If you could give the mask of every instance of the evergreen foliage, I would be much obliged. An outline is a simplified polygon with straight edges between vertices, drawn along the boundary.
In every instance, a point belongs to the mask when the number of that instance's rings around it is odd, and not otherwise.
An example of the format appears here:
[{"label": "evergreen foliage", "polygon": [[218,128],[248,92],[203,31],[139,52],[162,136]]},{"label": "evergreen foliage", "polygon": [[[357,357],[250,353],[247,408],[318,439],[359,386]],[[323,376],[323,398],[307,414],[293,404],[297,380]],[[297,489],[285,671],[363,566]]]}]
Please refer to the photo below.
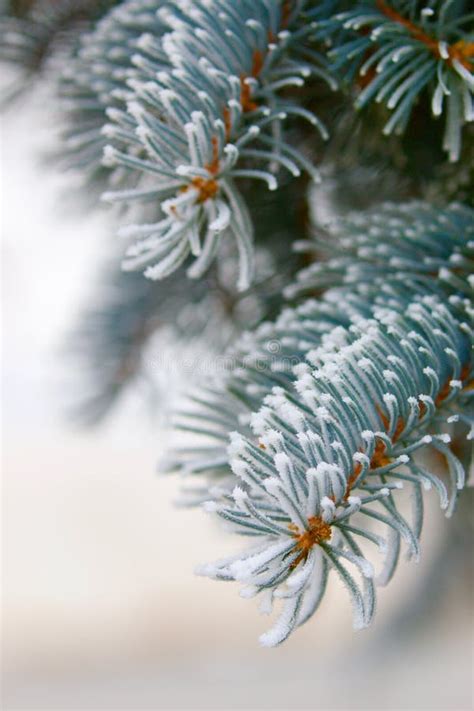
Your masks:
[{"label": "evergreen foliage", "polygon": [[[474,412],[469,404],[472,384],[472,309],[468,276],[472,272],[474,213],[456,206],[435,213],[423,204],[387,205],[378,213],[349,216],[330,237],[332,250],[350,253],[346,258],[337,257],[313,267],[313,285],[318,271],[325,282],[344,283],[329,290],[321,302],[306,301],[299,309],[286,311],[275,325],[262,326],[255,337],[244,338],[239,351],[232,354],[235,365],[216,393],[215,387],[192,399],[195,407],[180,417],[210,442],[205,448],[198,442],[193,451],[176,452],[174,466],[186,473],[205,474],[218,500],[204,504],[208,510],[217,512],[241,534],[262,536],[264,542],[254,550],[200,570],[218,579],[244,581],[243,596],[265,593],[263,607],[270,610],[272,599],[285,598],[284,609],[273,630],[262,637],[263,644],[278,644],[313,612],[323,595],[328,569],[334,567],[348,587],[355,606],[355,625],[367,625],[374,610],[374,588],[365,581],[360,589],[339,557],[360,567],[364,577],[371,568],[353,538],[344,531],[373,540],[373,531],[358,515],[355,529],[351,521],[357,513],[377,520],[392,530],[390,541],[376,540],[388,554],[381,580],[384,584],[391,578],[398,559],[400,536],[408,543],[411,555],[417,555],[422,522],[422,485],[435,485],[449,516],[465,479],[464,468],[449,447],[451,425],[463,421],[472,429]],[[451,480],[449,499],[444,484],[418,462],[419,450],[431,445],[446,457]],[[402,481],[412,485],[415,508],[413,524],[408,524],[396,508],[396,490]],[[233,425],[240,430],[245,422],[244,431],[233,433],[226,453],[225,435]],[[438,273],[438,280],[426,279],[426,271]],[[303,360],[295,366],[290,359],[298,356]],[[297,282],[308,283],[305,271]],[[359,256],[355,267],[350,250]],[[284,353],[273,353],[282,342]],[[324,552],[313,553],[317,542]]]},{"label": "evergreen foliage", "polygon": [[[460,453],[452,442],[473,441],[472,360],[474,229],[473,132],[465,125],[473,121],[474,16],[465,0],[359,0],[126,0],[103,3],[35,0],[2,3],[0,57],[20,68],[19,77],[5,96],[11,101],[40,74],[56,80],[61,118],[60,164],[82,176],[86,191],[110,204],[125,248],[124,274],[113,259],[76,335],[90,378],[79,416],[91,425],[102,420],[127,387],[141,380],[141,362],[154,334],[169,329],[186,341],[200,333],[224,359],[218,373],[185,395],[172,420],[175,440],[161,468],[183,478],[182,504],[200,505],[224,520],[229,530],[254,539],[251,547],[199,570],[215,579],[241,582],[243,597],[259,596],[262,612],[270,613],[275,602],[283,606],[274,626],[260,638],[265,647],[279,644],[313,615],[322,600],[331,569],[346,586],[353,605],[355,627],[368,626],[375,612],[376,584],[388,584],[398,565],[402,541],[413,559],[419,557],[425,489],[434,488],[447,515],[452,515],[469,466],[467,446]],[[445,464],[446,478],[431,471],[426,451],[435,451]],[[374,574],[373,543],[382,555],[381,571]],[[409,491],[414,509],[408,517],[401,488]]]},{"label": "evergreen foliage", "polygon": [[334,34],[334,46],[329,53],[335,70],[340,72],[351,83],[357,80],[361,90],[355,101],[356,108],[362,108],[372,101],[384,102],[393,113],[383,129],[386,136],[393,132],[402,133],[408,124],[413,107],[422,92],[428,91],[433,115],[437,117],[446,112],[446,125],[443,146],[452,161],[458,160],[461,147],[461,131],[463,124],[473,120],[474,112],[472,95],[474,90],[473,72],[474,62],[474,45],[469,34],[472,16],[467,13],[468,3],[441,0],[425,4],[403,0],[388,2],[380,0],[357,3],[350,11],[337,14],[320,24],[319,32]]}]

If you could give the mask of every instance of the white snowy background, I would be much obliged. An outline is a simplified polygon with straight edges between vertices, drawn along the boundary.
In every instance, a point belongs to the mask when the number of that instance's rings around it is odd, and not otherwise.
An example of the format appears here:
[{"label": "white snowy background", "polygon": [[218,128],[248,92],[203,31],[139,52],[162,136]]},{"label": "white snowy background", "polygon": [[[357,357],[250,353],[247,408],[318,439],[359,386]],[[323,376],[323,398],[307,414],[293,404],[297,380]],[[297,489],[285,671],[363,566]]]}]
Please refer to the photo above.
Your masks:
[{"label": "white snowy background", "polygon": [[239,598],[237,587],[195,577],[192,570],[199,562],[216,559],[235,546],[201,511],[176,511],[171,504],[178,484],[154,475],[164,436],[137,397],[129,396],[107,426],[93,432],[74,429],[63,414],[82,382],[74,360],[63,356],[68,334],[94,283],[101,256],[106,253],[113,231],[105,214],[86,214],[70,209],[61,196],[67,180],[38,159],[52,138],[45,98],[21,102],[2,118],[1,164],[3,307],[3,635],[3,708],[40,710],[243,709],[432,709],[467,710],[472,708],[472,628],[467,603],[470,591],[459,590],[440,602],[433,618],[415,634],[399,638],[390,624],[422,589],[422,581],[447,525],[432,495],[423,540],[422,563],[402,563],[395,582],[380,595],[377,622],[368,632],[351,632],[350,604],[337,585],[333,584],[319,613],[280,649],[259,649],[257,638],[269,621],[259,616],[253,603]]}]

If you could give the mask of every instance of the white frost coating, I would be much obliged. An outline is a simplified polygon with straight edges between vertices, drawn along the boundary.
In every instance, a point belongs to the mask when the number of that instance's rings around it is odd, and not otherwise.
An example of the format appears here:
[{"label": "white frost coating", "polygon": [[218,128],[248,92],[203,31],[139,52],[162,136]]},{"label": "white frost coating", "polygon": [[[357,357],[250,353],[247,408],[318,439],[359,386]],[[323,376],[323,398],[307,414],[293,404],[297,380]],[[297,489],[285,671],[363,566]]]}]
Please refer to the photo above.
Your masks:
[{"label": "white frost coating", "polygon": [[287,454],[283,452],[279,452],[275,454],[274,459],[275,465],[280,476],[283,480],[288,474],[291,466],[291,461]]},{"label": "white frost coating", "polygon": [[241,434],[237,432],[231,432],[229,436],[230,438],[230,444],[228,445],[228,449],[229,457],[237,456],[243,452],[245,447],[243,438]]},{"label": "white frost coating", "polygon": [[284,540],[270,546],[262,552],[246,559],[236,561],[230,566],[230,570],[236,580],[243,582],[250,578],[255,570],[266,565],[283,553],[288,551],[293,546],[292,541]]},{"label": "white frost coating", "polygon": [[283,438],[281,433],[276,430],[270,429],[266,431],[265,438],[265,442],[271,447],[276,450],[280,450],[283,444]]},{"label": "white frost coating", "polygon": [[331,522],[334,517],[336,508],[334,502],[326,496],[321,499],[322,518],[326,522]]},{"label": "white frost coating", "polygon": [[248,499],[248,494],[240,487],[235,487],[233,490],[232,495],[234,499],[237,504],[242,504],[244,500]]},{"label": "white frost coating", "polygon": [[298,598],[290,598],[284,603],[283,611],[272,628],[268,631],[260,636],[259,641],[263,647],[272,647],[276,646],[286,639],[292,630],[297,612],[299,602]]},{"label": "white frost coating", "polygon": [[248,469],[248,464],[241,460],[233,457],[230,461],[230,465],[232,470],[236,476],[242,479],[245,479]]},{"label": "white frost coating", "polygon": [[[379,581],[386,584],[395,570],[400,538],[417,558],[420,521],[406,520],[397,500],[404,481],[407,490],[435,487],[444,508],[449,502],[444,485],[420,464],[415,453],[423,446],[435,445],[443,452],[449,443],[446,433],[437,434],[458,404],[457,391],[444,400],[440,418],[436,399],[441,387],[464,367],[468,317],[463,328],[449,310],[467,308],[461,297],[441,302],[438,295],[416,296],[408,309],[403,286],[391,281],[389,268],[382,284],[373,286],[379,302],[378,317],[351,320],[351,328],[323,342],[315,329],[325,318],[323,307],[337,313],[338,299],[286,312],[282,332],[266,330],[262,340],[250,339],[246,345],[247,352],[261,354],[263,342],[279,341],[282,358],[288,350],[315,345],[312,355],[316,368],[301,367],[295,389],[289,376],[287,385],[273,375],[257,377],[252,391],[252,376],[242,366],[231,386],[258,402],[259,393],[271,393],[258,415],[258,433],[246,429],[233,457],[233,471],[247,495],[238,495],[233,502],[228,492],[219,499],[217,514],[230,520],[235,530],[253,535],[263,543],[263,549],[250,555],[245,551],[235,560],[224,560],[209,569],[215,578],[242,580],[246,597],[256,595],[269,612],[273,599],[283,602],[282,616],[263,641],[277,645],[312,613],[325,586],[314,583],[324,578],[325,568],[344,577],[354,605],[357,627],[368,624],[374,608],[371,561],[356,555],[359,540],[368,538],[367,555],[376,544],[385,555],[385,565]],[[392,220],[393,244],[386,252],[387,263],[400,238],[396,220]],[[450,463],[454,486],[462,484],[454,458]],[[418,261],[404,257],[397,268]],[[362,300],[371,293],[369,287],[357,296]],[[416,237],[417,220],[409,219]],[[353,305],[344,304],[344,317]],[[285,409],[291,400],[292,414]],[[380,528],[384,537],[374,533]]]},{"label": "white frost coating", "polygon": [[357,463],[370,465],[370,460],[367,456],[367,455],[361,452],[357,452],[353,454],[353,461]]},{"label": "white frost coating", "polygon": [[[94,33],[81,52],[97,59],[96,65],[103,70],[103,62],[110,62],[114,81],[106,83],[99,69],[91,77],[97,90],[104,84],[105,104],[109,94],[117,100],[120,95],[127,103],[127,111],[110,111],[107,132],[120,148],[107,148],[104,160],[107,166],[122,166],[133,172],[133,189],[106,194],[112,201],[129,200],[140,197],[140,188],[134,185],[146,174],[153,176],[155,197],[168,217],[155,224],[155,246],[141,245],[141,260],[125,258],[124,269],[144,269],[148,278],[163,279],[177,269],[190,256],[196,258],[186,272],[190,278],[200,278],[216,258],[223,232],[230,235],[237,245],[239,257],[238,290],[248,289],[253,277],[253,223],[234,179],[263,180],[271,191],[278,187],[273,172],[275,165],[295,176],[306,170],[314,180],[318,174],[310,162],[283,139],[282,122],[293,115],[305,119],[325,138],[327,134],[325,127],[309,110],[289,104],[279,91],[287,86],[302,86],[312,73],[310,63],[288,53],[293,41],[293,25],[298,13],[291,13],[288,29],[280,34],[281,10],[269,10],[267,0],[258,0],[254,3],[244,3],[237,12],[212,11],[213,22],[209,22],[210,5],[207,1],[199,7],[181,2],[158,11],[138,13],[136,8],[122,16],[118,10],[112,12],[120,32],[111,23],[108,33]],[[264,60],[256,75],[252,77],[254,58],[257,50]],[[311,29],[310,23],[306,28],[298,27],[297,37],[300,42]],[[322,67],[317,66],[318,75],[334,83]],[[132,66],[115,66],[114,60],[123,65],[124,54]],[[258,109],[250,111],[245,102],[254,102]],[[242,93],[242,82],[248,91]]]}]

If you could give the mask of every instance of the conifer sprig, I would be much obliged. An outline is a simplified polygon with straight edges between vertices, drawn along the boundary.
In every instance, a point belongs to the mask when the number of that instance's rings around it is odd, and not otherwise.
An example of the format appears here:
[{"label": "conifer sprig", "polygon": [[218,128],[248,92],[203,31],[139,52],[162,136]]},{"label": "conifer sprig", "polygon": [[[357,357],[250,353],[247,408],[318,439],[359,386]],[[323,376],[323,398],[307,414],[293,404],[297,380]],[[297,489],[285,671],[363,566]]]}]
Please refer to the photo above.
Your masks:
[{"label": "conifer sprig", "polygon": [[[474,226],[472,209],[454,204],[440,211],[421,201],[403,204],[386,203],[364,213],[354,212],[326,226],[324,233],[318,231],[313,240],[296,243],[295,248],[309,256],[313,264],[299,272],[294,283],[285,290],[289,298],[306,297],[296,308],[285,308],[274,323],[264,323],[255,332],[243,334],[224,357],[225,370],[203,387],[175,413],[175,424],[180,429],[202,435],[193,446],[171,449],[163,469],[185,475],[198,472],[209,474],[212,481],[228,470],[226,449],[229,431],[249,424],[250,413],[259,409],[266,395],[275,387],[291,389],[294,378],[293,368],[304,361],[307,353],[318,347],[326,336],[340,327],[347,329],[354,320],[371,318],[377,308],[384,309],[395,303],[424,295],[433,295],[442,298],[471,298],[469,277],[473,266]],[[318,300],[307,296],[315,293],[322,294]],[[221,411],[222,421],[215,416]]]},{"label": "conifer sprig", "polygon": [[[171,449],[164,469],[183,475],[188,503],[200,503],[236,533],[254,539],[255,546],[200,569],[202,574],[243,584],[243,597],[259,596],[263,613],[283,605],[275,625],[260,640],[269,647],[280,643],[313,615],[324,595],[329,572],[334,569],[350,593],[356,628],[369,625],[375,610],[375,584],[386,584],[395,572],[403,541],[411,558],[418,558],[423,520],[423,489],[434,488],[447,515],[452,515],[465,480],[465,464],[454,440],[474,438],[473,363],[474,212],[458,204],[439,206],[469,193],[468,151],[461,152],[462,127],[473,120],[473,19],[467,0],[359,0],[238,0],[80,0],[13,0],[2,5],[0,27],[4,35],[0,57],[24,68],[19,91],[55,59],[66,64],[59,84],[65,119],[62,164],[83,171],[88,187],[120,207],[121,235],[127,242],[124,271],[142,270],[156,285],[134,275],[108,276],[100,305],[89,312],[80,335],[93,385],[86,398],[89,421],[99,421],[131,380],[139,381],[144,351],[159,321],[185,327],[187,336],[214,331],[220,344],[244,324],[255,331],[244,334],[219,362],[225,370],[191,394],[174,418],[180,446]],[[390,163],[390,196],[441,196],[438,207],[422,202],[380,204],[382,194],[366,197],[373,184],[371,159]],[[365,140],[371,127],[366,112],[342,129],[354,94],[357,109],[380,103],[389,111],[371,111],[373,118],[389,116],[382,133]],[[443,148],[452,163],[464,158],[459,170],[440,161],[436,131],[425,130],[426,108],[445,122]],[[320,179],[315,163],[324,165],[335,181],[334,200],[307,187]],[[380,205],[322,226],[321,215],[346,206],[375,203]],[[446,475],[436,476],[425,453],[431,449],[446,463]],[[340,152],[356,178],[345,182],[337,176]],[[334,99],[315,78],[349,90]],[[370,547],[375,545],[382,554],[382,568],[376,577]],[[409,490],[414,508],[408,517],[400,488]],[[286,297],[293,302],[273,322],[261,322],[274,316]],[[330,150],[318,155],[330,132],[336,134]],[[350,126],[365,124],[368,132],[355,138]],[[182,275],[201,280],[185,288]],[[309,240],[311,217],[318,226]],[[183,432],[192,437],[183,447]]]},{"label": "conifer sprig", "polygon": [[[418,556],[423,514],[422,487],[436,487],[448,516],[453,512],[458,492],[464,484],[464,468],[450,448],[450,428],[461,420],[472,427],[472,288],[469,283],[473,222],[473,212],[454,206],[440,213],[418,204],[397,208],[388,204],[378,216],[351,216],[340,228],[338,247],[343,250],[351,227],[365,234],[377,223],[377,252],[361,248],[358,259],[365,265],[368,278],[357,286],[339,286],[329,291],[322,302],[312,302],[287,313],[275,327],[262,327],[256,338],[248,337],[238,364],[210,399],[196,399],[185,424],[211,441],[181,456],[181,471],[206,474],[214,501],[205,505],[228,522],[237,533],[262,537],[257,548],[200,570],[217,578],[244,582],[244,597],[262,593],[267,611],[273,599],[284,598],[283,612],[274,628],[261,639],[264,644],[278,644],[311,614],[323,593],[328,570],[334,568],[348,587],[355,609],[355,626],[367,625],[375,609],[371,567],[355,538],[377,541],[386,553],[379,583],[388,583],[396,567],[402,538],[413,556]],[[433,446],[446,460],[450,478],[450,489],[419,462],[419,452]],[[280,333],[286,333],[288,352],[303,359],[294,369],[281,370],[282,354],[272,359],[272,349]],[[410,524],[399,510],[396,490],[405,483],[412,489],[415,516]],[[416,278],[416,262],[409,258],[417,228],[426,258],[419,265],[420,282]],[[226,456],[223,451],[224,432],[234,419],[237,426]],[[424,280],[426,264],[439,275],[435,289],[428,288]],[[362,583],[356,583],[347,562],[362,571]],[[386,529],[383,539],[371,529],[369,520]],[[332,308],[333,328],[319,319]],[[336,258],[327,264],[337,273],[344,273]],[[407,264],[412,277],[409,289],[404,288]],[[414,230],[410,227],[416,214],[420,217]],[[439,240],[443,228],[445,241]]]},{"label": "conifer sprig", "polygon": [[412,111],[421,94],[427,92],[430,97],[432,112],[435,117],[447,114],[443,146],[451,161],[459,160],[461,151],[461,133],[463,125],[474,120],[473,94],[474,90],[474,37],[467,3],[437,1],[426,4],[404,0],[366,0],[356,3],[349,11],[336,13],[331,17],[318,23],[317,32],[320,37],[332,36],[334,46],[329,52],[333,70],[342,74],[350,84],[359,83],[360,90],[355,102],[356,108],[361,109],[373,101],[382,102],[393,112],[383,129],[386,135],[404,132],[410,119]]},{"label": "conifer sprig", "polygon": [[[128,146],[134,150],[122,150],[114,146],[106,148],[105,158],[107,165],[121,165],[138,174],[151,176],[145,195],[161,203],[164,218],[154,224],[125,227],[121,233],[137,242],[129,248],[124,265],[126,269],[146,268],[145,275],[155,279],[164,278],[193,255],[196,259],[187,271],[191,278],[201,277],[215,258],[224,234],[232,234],[236,241],[240,259],[239,289],[246,290],[253,278],[253,226],[250,214],[235,181],[242,179],[263,180],[272,191],[278,186],[273,170],[277,165],[295,177],[305,169],[318,181],[319,174],[301,153],[284,141],[281,135],[281,124],[288,117],[309,121],[327,138],[327,131],[313,113],[278,96],[282,89],[293,86],[300,87],[313,72],[331,79],[321,69],[300,58],[292,59],[288,52],[296,40],[301,43],[310,30],[292,23],[299,13],[284,9],[294,4],[259,1],[241,2],[234,10],[225,2],[213,4],[214,15],[205,2],[195,2],[191,11],[184,16],[170,3],[158,14],[173,30],[164,36],[161,45],[171,64],[169,71],[156,66],[153,80],[132,79],[128,83],[134,94],[134,100],[128,102],[128,120],[133,124]],[[141,185],[136,191],[112,192],[104,196],[105,200],[120,201],[144,197]],[[150,66],[150,62],[137,58],[134,64]],[[111,136],[121,128],[105,127]]]},{"label": "conifer sprig", "polygon": [[[441,482],[436,483],[442,494],[442,504],[451,514],[458,490],[464,486],[464,468],[449,448],[450,436],[445,432],[438,433],[438,411],[444,409],[449,421],[457,417],[457,394],[470,387],[472,334],[436,297],[425,297],[399,309],[381,310],[374,319],[365,320],[329,335],[325,344],[308,356],[309,363],[298,368],[296,394],[275,388],[263,407],[252,419],[253,438],[234,436],[230,448],[231,468],[242,484],[229,495],[205,505],[230,523],[237,533],[259,537],[260,547],[200,569],[208,576],[244,582],[244,597],[266,592],[265,603],[284,598],[283,610],[274,627],[260,639],[265,646],[282,642],[314,609],[314,599],[320,600],[327,567],[335,569],[347,587],[353,601],[356,627],[368,625],[374,610],[373,570],[355,539],[370,538],[372,531],[364,517],[378,521],[396,534],[391,548],[388,538],[381,546],[387,553],[383,582],[390,578],[397,562],[400,537],[406,541],[411,555],[418,557],[422,517],[421,484],[432,485],[434,476],[420,467],[415,454],[423,447],[432,446],[446,457],[451,479],[451,494],[449,506]],[[395,496],[401,480],[414,486],[415,516],[411,525],[397,510]],[[362,584],[355,581],[348,564],[362,572]]]}]

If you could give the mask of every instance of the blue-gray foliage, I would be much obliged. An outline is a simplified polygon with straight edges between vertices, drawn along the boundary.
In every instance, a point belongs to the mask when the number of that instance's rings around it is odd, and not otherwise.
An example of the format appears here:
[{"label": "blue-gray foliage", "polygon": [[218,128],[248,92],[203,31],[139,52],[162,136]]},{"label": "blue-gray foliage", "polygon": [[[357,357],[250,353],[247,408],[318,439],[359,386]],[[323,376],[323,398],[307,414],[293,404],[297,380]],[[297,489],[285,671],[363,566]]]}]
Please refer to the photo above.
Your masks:
[{"label": "blue-gray foliage", "polygon": [[[444,158],[433,159],[439,140],[427,118],[429,114],[444,121],[442,147],[450,162],[460,164],[452,192],[470,175],[465,125],[473,120],[474,17],[466,0],[321,0],[106,0],[102,3],[32,0],[26,8],[12,0],[0,8],[1,58],[23,67],[23,76],[8,96],[21,90],[57,56],[62,67],[58,81],[62,110],[62,164],[81,173],[89,190],[116,206],[125,252],[122,268],[165,282],[150,284],[138,274],[107,278],[107,296],[85,317],[80,343],[96,343],[88,366],[96,383],[88,400],[90,420],[100,420],[129,380],[138,379],[143,348],[159,323],[180,321],[181,306],[194,302],[202,313],[191,325],[201,331],[216,293],[235,327],[235,304],[251,300],[258,314],[275,313],[273,304],[289,300],[275,321],[248,320],[261,325],[240,337],[220,362],[224,371],[192,392],[174,417],[180,443],[170,449],[164,468],[184,477],[184,503],[203,503],[235,532],[253,540],[252,547],[200,570],[215,579],[240,581],[244,597],[259,596],[263,613],[283,605],[275,625],[260,639],[264,645],[275,646],[311,617],[322,600],[331,569],[341,577],[353,602],[355,627],[368,626],[375,612],[375,582],[386,585],[396,569],[403,540],[411,557],[418,558],[423,520],[423,489],[434,488],[447,515],[452,515],[465,480],[465,464],[451,446],[454,437],[473,439],[472,367],[474,212],[434,190],[441,204],[418,201],[384,203],[317,227],[309,239],[309,191],[316,211],[329,207],[316,186],[326,168],[324,142],[330,142],[349,106],[360,110],[380,104],[385,123],[381,140],[395,142],[394,176],[411,177],[410,194],[419,198],[421,181],[407,175],[410,128],[423,125],[421,169],[432,187],[431,165],[446,169]],[[433,449],[446,464],[446,481],[429,469],[425,451]],[[376,581],[370,548],[375,543],[384,561]],[[400,489],[405,487],[412,497],[413,515],[407,518]],[[270,265],[269,279],[259,277],[259,259]],[[238,299],[228,276],[237,273]],[[268,203],[264,220],[255,203]]]},{"label": "blue-gray foliage", "polygon": [[[215,578],[243,582],[243,596],[260,595],[267,612],[275,600],[284,599],[283,611],[271,631],[261,637],[264,645],[279,644],[312,614],[323,595],[329,569],[335,569],[347,586],[354,605],[356,627],[368,624],[374,612],[373,570],[356,539],[369,539],[383,549],[386,561],[378,581],[386,585],[396,568],[402,538],[413,556],[418,556],[423,514],[422,488],[436,487],[446,514],[451,515],[465,480],[464,467],[449,446],[454,427],[473,438],[472,381],[472,269],[474,257],[474,212],[456,205],[440,211],[418,202],[400,206],[388,204],[368,214],[352,214],[332,227],[323,245],[337,255],[302,272],[290,293],[309,287],[327,289],[321,300],[310,299],[297,308],[285,310],[275,324],[264,324],[256,333],[245,336],[229,354],[229,372],[191,397],[187,407],[177,414],[177,426],[195,433],[195,445],[171,452],[166,467],[200,483],[184,492],[194,503],[211,495],[214,500],[203,505],[229,522],[236,533],[256,537],[259,545],[200,571]],[[419,453],[431,446],[445,457],[449,474],[449,488],[419,460]],[[397,489],[404,484],[411,489],[414,508],[413,520],[408,522],[398,508]],[[362,573],[361,584],[355,580],[348,562]],[[383,537],[371,526],[375,520],[387,533]]]}]

